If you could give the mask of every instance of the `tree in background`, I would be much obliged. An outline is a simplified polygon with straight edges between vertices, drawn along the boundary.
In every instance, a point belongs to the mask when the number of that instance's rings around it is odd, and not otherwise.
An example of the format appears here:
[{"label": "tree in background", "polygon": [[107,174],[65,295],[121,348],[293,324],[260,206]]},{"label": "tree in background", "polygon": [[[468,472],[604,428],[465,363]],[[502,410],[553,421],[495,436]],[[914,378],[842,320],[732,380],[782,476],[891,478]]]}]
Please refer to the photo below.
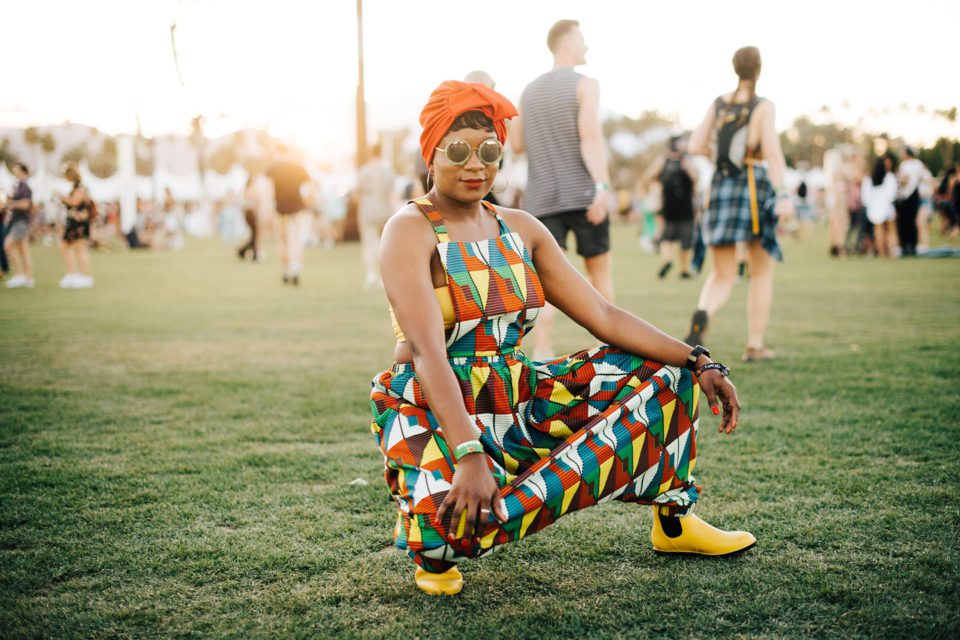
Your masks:
[{"label": "tree in background", "polygon": [[117,169],[117,155],[116,142],[114,138],[108,136],[104,138],[100,151],[89,158],[89,168],[92,174],[97,177],[103,179],[108,178],[116,173]]},{"label": "tree in background", "polygon": [[0,143],[0,162],[3,162],[7,166],[8,170],[12,169],[13,164],[20,161],[20,159],[10,148],[10,141],[8,138],[4,138]]},{"label": "tree in background", "polygon": [[24,142],[30,147],[32,158],[32,170],[35,171],[39,163],[38,153],[37,150],[39,149],[41,137],[39,131],[36,127],[29,127],[23,131]]},{"label": "tree in background", "polygon": [[624,116],[606,119],[601,126],[610,150],[609,162],[611,179],[615,188],[632,190],[639,177],[643,172],[665,148],[665,143],[672,131],[677,128],[676,120],[655,111],[644,111],[637,119]]},{"label": "tree in background", "polygon": [[925,164],[934,176],[938,176],[947,168],[953,165],[960,164],[960,141],[952,140],[945,138],[939,138],[932,147],[924,148],[919,150],[918,155],[919,159]]},{"label": "tree in background", "polygon": [[61,163],[72,162],[80,164],[83,159],[87,158],[88,154],[86,143],[81,142],[66,150],[61,154],[60,161]]},{"label": "tree in background", "polygon": [[47,131],[40,136],[39,141],[39,145],[43,154],[43,160],[45,168],[49,169],[50,165],[49,161],[50,157],[57,147],[56,140],[51,132]]},{"label": "tree in background", "polygon": [[235,138],[222,144],[211,154],[209,162],[210,167],[217,173],[221,175],[227,174],[238,160],[239,156],[237,149],[236,139]]},{"label": "tree in background", "polygon": [[145,137],[138,133],[135,143],[135,170],[137,175],[148,177],[153,175],[156,167],[155,156],[155,143],[153,139]]}]

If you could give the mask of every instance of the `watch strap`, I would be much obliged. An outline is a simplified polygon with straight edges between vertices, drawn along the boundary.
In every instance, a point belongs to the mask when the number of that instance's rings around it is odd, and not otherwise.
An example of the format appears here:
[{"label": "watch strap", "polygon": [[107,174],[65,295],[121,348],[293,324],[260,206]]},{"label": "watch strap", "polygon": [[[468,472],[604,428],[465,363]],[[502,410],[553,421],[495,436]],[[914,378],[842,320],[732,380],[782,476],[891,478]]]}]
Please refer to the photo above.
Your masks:
[{"label": "watch strap", "polygon": [[696,345],[692,350],[688,356],[687,361],[684,366],[691,371],[695,371],[697,361],[701,355],[706,355],[709,359],[710,353],[706,348],[701,345]]}]

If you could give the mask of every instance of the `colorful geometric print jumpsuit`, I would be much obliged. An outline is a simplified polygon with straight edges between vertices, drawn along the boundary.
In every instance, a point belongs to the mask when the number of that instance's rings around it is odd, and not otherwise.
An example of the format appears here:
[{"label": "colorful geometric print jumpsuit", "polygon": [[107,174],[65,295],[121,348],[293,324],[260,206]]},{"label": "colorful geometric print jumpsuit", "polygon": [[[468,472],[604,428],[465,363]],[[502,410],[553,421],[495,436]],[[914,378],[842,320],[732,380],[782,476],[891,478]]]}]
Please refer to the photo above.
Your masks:
[{"label": "colorful geometric print jumpsuit", "polygon": [[500,237],[477,242],[451,242],[437,210],[424,198],[415,202],[433,225],[456,316],[456,324],[445,332],[449,363],[460,383],[464,402],[500,490],[506,523],[495,520],[481,527],[479,545],[448,544],[446,540],[453,515],[450,508],[439,527],[432,522],[454,479],[454,461],[440,426],[425,399],[413,364],[397,364],[376,376],[372,384],[372,430],[385,457],[385,478],[399,508],[394,535],[396,545],[426,570],[439,574],[465,558],[484,556],[499,546],[539,531],[563,515],[612,499],[659,506],[663,515],[682,515],[698,499],[694,476],[699,391],[693,375],[685,369],[660,364],[607,345],[552,360],[533,362],[519,350],[522,336],[532,328],[544,302],[544,293],[530,256],[519,235],[511,232],[499,216]]}]

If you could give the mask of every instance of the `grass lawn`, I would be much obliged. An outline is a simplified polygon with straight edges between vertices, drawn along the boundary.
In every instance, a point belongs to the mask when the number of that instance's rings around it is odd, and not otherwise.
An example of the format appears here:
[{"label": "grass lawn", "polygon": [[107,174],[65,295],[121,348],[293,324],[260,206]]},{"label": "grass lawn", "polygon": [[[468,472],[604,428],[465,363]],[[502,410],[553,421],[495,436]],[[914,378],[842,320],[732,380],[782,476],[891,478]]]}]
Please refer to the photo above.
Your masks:
[{"label": "grass lawn", "polygon": [[[467,586],[457,599],[432,599],[414,588],[412,563],[390,543],[395,510],[382,479],[382,460],[369,429],[368,380],[390,363],[392,338],[383,293],[363,293],[358,246],[309,251],[303,287],[283,288],[272,252],[267,264],[239,264],[228,245],[192,240],[184,253],[95,254],[96,289],[60,291],[61,262],[53,248],[36,247],[37,290],[0,290],[0,637],[267,637],[510,638],[574,637],[769,638],[954,638],[960,635],[960,260],[829,260],[821,231],[806,240],[784,242],[788,262],[779,267],[770,340],[780,359],[750,366],[738,362],[745,338],[745,283],[714,322],[713,357],[731,365],[745,411],[734,437],[717,436],[714,416],[703,416],[697,477],[705,492],[697,513],[718,526],[752,530],[760,544],[738,559],[656,557],[649,543],[649,510],[616,503],[574,514],[534,537],[462,566]],[[621,304],[673,334],[683,335],[702,281],[656,280],[657,259],[639,253],[632,227],[615,229],[615,281]],[[584,331],[561,320],[557,347],[566,353],[593,344]]]}]

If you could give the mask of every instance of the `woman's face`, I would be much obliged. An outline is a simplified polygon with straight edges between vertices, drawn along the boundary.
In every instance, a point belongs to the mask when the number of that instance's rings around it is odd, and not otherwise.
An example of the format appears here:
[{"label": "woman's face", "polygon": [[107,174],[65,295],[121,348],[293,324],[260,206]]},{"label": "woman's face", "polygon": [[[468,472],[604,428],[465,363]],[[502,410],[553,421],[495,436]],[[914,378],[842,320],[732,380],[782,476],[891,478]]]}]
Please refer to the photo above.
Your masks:
[{"label": "woman's face", "polygon": [[459,139],[464,141],[473,149],[464,165],[455,165],[448,160],[442,150],[435,150],[433,158],[433,170],[436,189],[448,197],[463,203],[478,203],[491,189],[498,170],[498,164],[488,165],[479,160],[476,149],[485,140],[492,139],[496,140],[496,135],[492,132],[482,129],[463,129],[447,133],[437,146],[442,149],[452,140]]}]

